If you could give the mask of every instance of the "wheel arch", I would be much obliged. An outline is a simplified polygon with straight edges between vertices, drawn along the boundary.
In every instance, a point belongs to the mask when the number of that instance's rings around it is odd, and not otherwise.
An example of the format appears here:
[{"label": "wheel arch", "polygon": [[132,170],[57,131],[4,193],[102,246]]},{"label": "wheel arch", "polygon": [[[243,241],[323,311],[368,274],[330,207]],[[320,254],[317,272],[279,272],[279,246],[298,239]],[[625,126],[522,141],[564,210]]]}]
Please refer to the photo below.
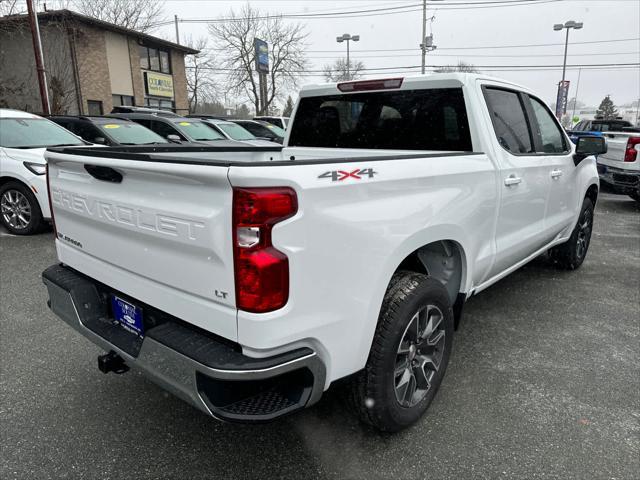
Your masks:
[{"label": "wheel arch", "polygon": [[452,305],[455,303],[465,284],[467,271],[465,250],[460,243],[451,239],[443,239],[434,241],[419,247],[405,257],[394,271],[405,270],[423,273],[441,282],[447,290]]},{"label": "wheel arch", "polygon": [[583,198],[589,198],[591,201],[594,207],[595,207],[597,200],[599,192],[599,188],[598,184],[594,183],[593,183],[588,186],[588,187]]},{"label": "wheel arch", "polygon": [[[448,251],[450,255],[458,255],[459,262],[449,258],[459,270],[457,276],[451,275],[445,281],[450,284],[447,292],[455,292],[455,296],[450,293],[455,317],[455,325],[458,325],[462,311],[462,307],[466,298],[469,280],[472,276],[469,254],[469,242],[465,241],[466,236],[461,228],[455,225],[440,225],[418,232],[405,240],[387,258],[387,262],[381,272],[381,276],[374,296],[375,300],[370,303],[367,318],[371,319],[364,328],[361,346],[362,351],[366,351],[366,355],[362,360],[363,366],[370,351],[378,319],[386,292],[394,274],[399,270],[406,270],[431,275],[434,271],[434,265],[437,259],[443,260],[442,255]],[[444,272],[435,273],[440,276],[440,281],[444,280]]]},{"label": "wheel arch", "polygon": [[31,189],[28,183],[23,179],[15,176],[3,175],[4,176],[0,176],[0,188],[6,184],[10,182],[16,182],[21,184],[26,188],[30,190],[32,190]]}]

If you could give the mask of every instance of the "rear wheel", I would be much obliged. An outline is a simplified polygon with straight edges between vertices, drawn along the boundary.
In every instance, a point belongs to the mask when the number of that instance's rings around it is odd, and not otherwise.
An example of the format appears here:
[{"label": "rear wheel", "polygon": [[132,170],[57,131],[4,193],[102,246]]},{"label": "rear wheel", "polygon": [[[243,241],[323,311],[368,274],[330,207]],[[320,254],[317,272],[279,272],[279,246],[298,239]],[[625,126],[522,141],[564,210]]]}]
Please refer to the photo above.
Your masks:
[{"label": "rear wheel", "polygon": [[569,270],[573,270],[579,268],[585,259],[590,244],[590,240],[593,226],[593,217],[594,213],[593,204],[589,198],[585,198],[583,204],[578,221],[568,241],[562,244],[552,248],[549,252],[552,259],[558,267]]},{"label": "rear wheel", "polygon": [[629,196],[634,200],[639,203],[640,203],[640,191],[632,193],[629,194]]},{"label": "rear wheel", "polygon": [[451,350],[454,327],[453,312],[446,289],[440,282],[421,274],[410,272],[400,272],[394,276],[386,293],[369,357],[365,369],[352,380],[351,403],[362,420],[383,431],[394,432],[407,427],[419,419],[428,408],[439,387],[448,363]]},{"label": "rear wheel", "polygon": [[40,207],[34,194],[24,185],[18,182],[8,182],[0,187],[0,221],[9,232],[16,235],[28,235],[36,233],[42,229],[44,224]]}]

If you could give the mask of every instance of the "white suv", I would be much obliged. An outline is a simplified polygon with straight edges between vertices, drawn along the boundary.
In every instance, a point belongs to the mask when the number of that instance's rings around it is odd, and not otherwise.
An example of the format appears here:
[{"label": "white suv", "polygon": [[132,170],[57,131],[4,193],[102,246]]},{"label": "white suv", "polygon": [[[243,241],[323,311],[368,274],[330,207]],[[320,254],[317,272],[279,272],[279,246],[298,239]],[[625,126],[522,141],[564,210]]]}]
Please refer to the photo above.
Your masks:
[{"label": "white suv", "polygon": [[44,158],[44,152],[48,146],[83,146],[90,145],[58,125],[42,117],[18,110],[0,109],[0,222],[11,233],[19,235],[27,235],[39,232],[50,218],[50,213],[45,176],[46,170],[46,162]]}]

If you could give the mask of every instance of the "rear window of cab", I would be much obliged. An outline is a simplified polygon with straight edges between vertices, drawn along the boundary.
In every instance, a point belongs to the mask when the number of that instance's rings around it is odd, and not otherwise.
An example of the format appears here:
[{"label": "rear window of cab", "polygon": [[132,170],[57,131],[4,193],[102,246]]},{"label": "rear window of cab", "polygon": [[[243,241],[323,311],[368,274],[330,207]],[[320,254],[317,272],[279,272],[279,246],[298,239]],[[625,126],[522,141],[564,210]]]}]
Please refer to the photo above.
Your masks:
[{"label": "rear window of cab", "polygon": [[419,150],[472,151],[472,144],[463,92],[461,88],[443,88],[381,92],[371,92],[301,98],[289,140],[289,146],[337,148]]}]

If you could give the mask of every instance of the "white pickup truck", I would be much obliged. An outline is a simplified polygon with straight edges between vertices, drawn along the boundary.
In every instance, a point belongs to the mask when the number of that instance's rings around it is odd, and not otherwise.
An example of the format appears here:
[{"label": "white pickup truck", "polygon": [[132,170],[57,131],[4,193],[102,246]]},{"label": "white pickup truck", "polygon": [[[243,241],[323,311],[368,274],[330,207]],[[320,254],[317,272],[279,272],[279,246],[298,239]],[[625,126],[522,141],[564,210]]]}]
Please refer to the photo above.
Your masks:
[{"label": "white pickup truck", "polygon": [[42,272],[52,311],[107,352],[97,360],[102,371],[124,372],[130,367],[140,369],[160,385],[214,417],[230,421],[266,421],[313,404],[334,381],[350,376],[350,399],[363,420],[384,431],[397,431],[416,421],[428,407],[440,385],[451,354],[452,338],[464,301],[548,250],[560,268],[575,269],[583,262],[588,249],[599,184],[594,156],[607,150],[603,138],[581,138],[575,148],[546,105],[528,88],[474,74],[438,74],[430,76],[359,81],[305,87],[301,92],[283,147],[119,147],[100,149],[54,149],[48,152],[48,179],[59,263]]},{"label": "white pickup truck", "polygon": [[608,131],[601,134],[607,139],[608,151],[597,158],[597,166],[601,181],[618,193],[627,194],[640,204],[640,133],[634,132],[626,132]]}]

